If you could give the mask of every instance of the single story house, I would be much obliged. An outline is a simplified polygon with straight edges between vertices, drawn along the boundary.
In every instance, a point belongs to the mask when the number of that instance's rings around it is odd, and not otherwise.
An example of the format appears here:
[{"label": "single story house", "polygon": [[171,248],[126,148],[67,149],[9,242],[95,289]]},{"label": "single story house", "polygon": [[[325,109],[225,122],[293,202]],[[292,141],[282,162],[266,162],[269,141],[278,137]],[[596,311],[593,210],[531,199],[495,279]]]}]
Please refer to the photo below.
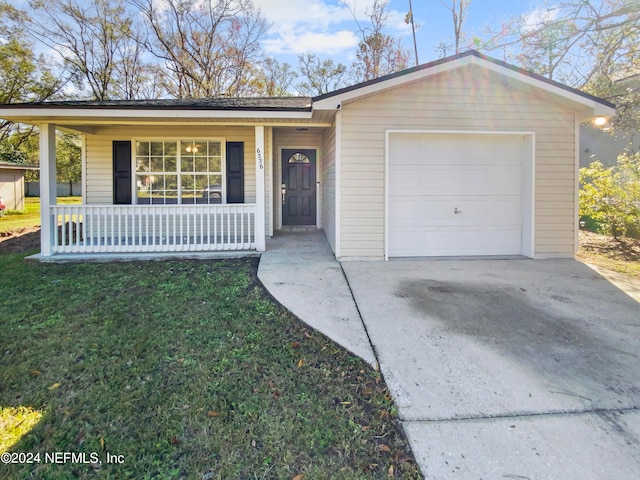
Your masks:
[{"label": "single story house", "polygon": [[21,211],[25,209],[25,185],[24,178],[26,170],[37,170],[38,166],[31,166],[13,162],[5,161],[0,161],[0,197],[7,210],[14,210]]},{"label": "single story house", "polygon": [[[338,259],[385,259],[396,257],[487,255],[514,255],[534,258],[572,257],[577,247],[579,123],[615,114],[613,104],[474,51],[470,51],[313,98],[219,98],[184,100],[51,102],[0,106],[0,118],[40,126],[41,143],[42,255],[141,252],[190,252],[228,250],[265,250],[266,238],[288,227],[309,226],[323,230]],[[55,129],[83,133],[83,204],[58,206],[55,195]]]}]

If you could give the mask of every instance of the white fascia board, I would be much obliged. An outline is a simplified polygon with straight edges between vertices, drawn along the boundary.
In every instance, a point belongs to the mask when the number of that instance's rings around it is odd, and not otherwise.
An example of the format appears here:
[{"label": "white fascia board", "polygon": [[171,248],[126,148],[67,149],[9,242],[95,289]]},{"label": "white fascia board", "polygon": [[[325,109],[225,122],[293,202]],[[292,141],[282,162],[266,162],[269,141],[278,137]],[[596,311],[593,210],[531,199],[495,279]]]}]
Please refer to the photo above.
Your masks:
[{"label": "white fascia board", "polygon": [[71,119],[78,118],[103,118],[150,119],[163,118],[186,119],[207,119],[211,118],[220,119],[260,118],[273,119],[311,119],[313,112],[267,111],[237,110],[171,110],[135,109],[120,109],[88,108],[84,109],[76,108],[6,108],[0,110],[0,118],[12,119],[59,118]]}]

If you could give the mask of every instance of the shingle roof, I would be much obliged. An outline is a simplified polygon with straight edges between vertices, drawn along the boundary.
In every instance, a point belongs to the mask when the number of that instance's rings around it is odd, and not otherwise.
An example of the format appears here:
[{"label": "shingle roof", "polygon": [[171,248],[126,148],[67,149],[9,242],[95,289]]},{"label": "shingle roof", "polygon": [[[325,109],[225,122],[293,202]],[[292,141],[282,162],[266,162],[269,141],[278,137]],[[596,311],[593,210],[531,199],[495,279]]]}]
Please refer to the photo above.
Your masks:
[{"label": "shingle roof", "polygon": [[120,109],[165,109],[188,110],[211,110],[284,111],[311,111],[311,97],[248,97],[242,98],[220,97],[218,98],[194,99],[171,99],[137,100],[87,101],[78,100],[74,101],[52,101],[24,104],[19,104],[20,108],[61,108]]}]

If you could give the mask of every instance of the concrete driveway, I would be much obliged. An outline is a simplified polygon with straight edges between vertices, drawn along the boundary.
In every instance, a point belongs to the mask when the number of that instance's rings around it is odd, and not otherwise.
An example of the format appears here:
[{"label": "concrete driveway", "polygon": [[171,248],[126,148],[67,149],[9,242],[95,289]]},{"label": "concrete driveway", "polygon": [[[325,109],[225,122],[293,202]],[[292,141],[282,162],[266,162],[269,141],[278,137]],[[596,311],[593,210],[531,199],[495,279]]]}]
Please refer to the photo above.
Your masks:
[{"label": "concrete driveway", "polygon": [[640,304],[585,265],[573,260],[427,260],[384,262],[344,262],[342,266],[388,384],[399,407],[399,413],[423,472],[430,479],[605,479],[640,478]]}]

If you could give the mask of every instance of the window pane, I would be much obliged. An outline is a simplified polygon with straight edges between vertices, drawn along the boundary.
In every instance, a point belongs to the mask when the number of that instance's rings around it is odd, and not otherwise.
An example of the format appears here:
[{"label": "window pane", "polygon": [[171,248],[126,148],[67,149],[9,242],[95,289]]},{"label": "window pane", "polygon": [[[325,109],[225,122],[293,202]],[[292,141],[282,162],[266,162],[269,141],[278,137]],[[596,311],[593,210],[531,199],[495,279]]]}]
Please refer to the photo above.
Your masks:
[{"label": "window pane", "polygon": [[177,142],[165,142],[164,145],[164,155],[166,156],[170,156],[174,157],[177,156]]},{"label": "window pane", "polygon": [[150,177],[149,175],[150,183],[150,189],[153,191],[158,191],[163,190],[165,189],[164,180],[164,176],[162,175],[151,175]]},{"label": "window pane", "polygon": [[177,170],[177,158],[173,156],[171,157],[165,157],[165,162],[164,164],[166,173],[167,172],[176,172]]},{"label": "window pane", "polygon": [[171,190],[176,190],[176,194],[177,196],[178,180],[178,176],[176,175],[166,175],[165,178],[166,189]]},{"label": "window pane", "polygon": [[136,145],[136,155],[139,156],[149,156],[150,152],[149,142],[137,142]]},{"label": "window pane", "polygon": [[189,157],[183,156],[181,159],[181,171],[184,172],[193,172],[194,170],[194,161],[193,157]]},{"label": "window pane", "polygon": [[182,141],[181,144],[181,153],[183,156],[186,155],[193,155],[195,151],[195,142],[191,141]]},{"label": "window pane", "polygon": [[200,157],[201,158],[196,158],[195,163],[195,172],[203,172],[205,173],[209,171],[208,168],[208,164],[207,159],[205,156],[204,158]]},{"label": "window pane", "polygon": [[209,172],[221,172],[221,159],[219,158],[210,158],[209,163]]},{"label": "window pane", "polygon": [[181,177],[182,181],[181,181],[183,192],[194,189],[194,178],[192,175],[188,175],[183,174]]},{"label": "window pane", "polygon": [[161,157],[151,157],[150,167],[150,171],[155,172],[164,172],[163,163],[163,157],[159,156]]},{"label": "window pane", "polygon": [[150,154],[154,156],[162,156],[164,153],[164,142],[150,142]]},{"label": "window pane", "polygon": [[222,176],[220,175],[210,175],[209,178],[209,183],[210,187],[220,190],[222,186]]},{"label": "window pane", "polygon": [[220,142],[209,142],[209,156],[221,156],[221,146]]},{"label": "window pane", "polygon": [[139,172],[146,172],[150,171],[149,168],[149,160],[150,159],[142,157],[144,158],[137,158],[136,161],[136,171]]},{"label": "window pane", "polygon": [[208,152],[207,151],[207,143],[209,142],[194,142],[194,154],[198,156],[207,156]]}]

